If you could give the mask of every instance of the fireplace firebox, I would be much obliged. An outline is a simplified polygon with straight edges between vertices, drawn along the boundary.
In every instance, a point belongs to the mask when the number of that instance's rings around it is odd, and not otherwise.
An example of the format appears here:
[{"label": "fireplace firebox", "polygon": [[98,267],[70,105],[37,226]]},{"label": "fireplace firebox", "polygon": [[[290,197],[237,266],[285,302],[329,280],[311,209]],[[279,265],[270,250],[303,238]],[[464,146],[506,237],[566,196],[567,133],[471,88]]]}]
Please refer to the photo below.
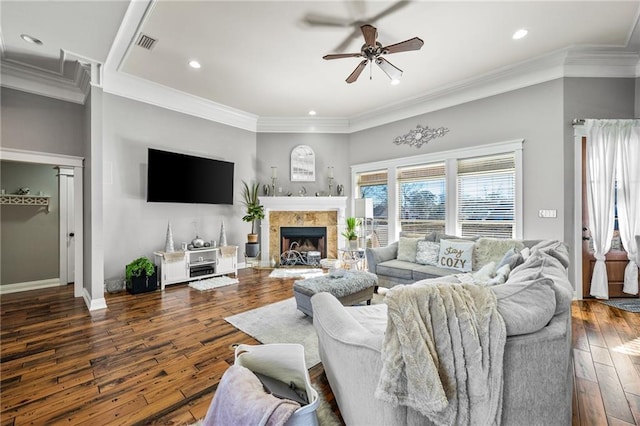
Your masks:
[{"label": "fireplace firebox", "polygon": [[326,258],[326,247],[327,227],[280,227],[280,261],[281,265],[293,266],[294,265],[303,265],[318,266],[321,258]]}]

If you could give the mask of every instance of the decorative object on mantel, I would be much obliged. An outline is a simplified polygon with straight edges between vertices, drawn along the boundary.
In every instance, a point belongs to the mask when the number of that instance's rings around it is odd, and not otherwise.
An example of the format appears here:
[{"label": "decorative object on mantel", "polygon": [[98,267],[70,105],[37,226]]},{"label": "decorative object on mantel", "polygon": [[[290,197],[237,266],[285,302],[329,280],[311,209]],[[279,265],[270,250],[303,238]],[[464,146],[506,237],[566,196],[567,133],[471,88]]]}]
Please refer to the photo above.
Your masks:
[{"label": "decorative object on mantel", "polygon": [[272,174],[271,178],[272,182],[271,187],[271,195],[274,196],[276,195],[277,172],[277,168],[276,166],[272,166],[271,168],[272,170]]},{"label": "decorative object on mantel", "polygon": [[342,196],[344,192],[344,185],[340,184],[338,184],[336,188],[337,194],[338,196]]},{"label": "decorative object on mantel", "polygon": [[28,187],[21,187],[16,193],[16,195],[29,195],[30,193],[30,188]]},{"label": "decorative object on mantel", "polygon": [[328,166],[328,196],[332,196],[332,189],[334,177],[334,167],[332,166]]},{"label": "decorative object on mantel", "polygon": [[315,155],[313,150],[311,147],[304,145],[298,145],[291,151],[291,182],[315,182]]},{"label": "decorative object on mantel", "polygon": [[426,126],[417,125],[415,129],[404,135],[397,137],[393,142],[398,145],[405,144],[419,148],[424,144],[438,137],[444,136],[449,130],[449,129],[442,127],[436,129],[432,129]]},{"label": "decorative object on mantel", "polygon": [[166,234],[165,251],[165,252],[170,253],[175,251],[174,247],[174,243],[172,234],[172,230],[170,221],[169,220]]}]

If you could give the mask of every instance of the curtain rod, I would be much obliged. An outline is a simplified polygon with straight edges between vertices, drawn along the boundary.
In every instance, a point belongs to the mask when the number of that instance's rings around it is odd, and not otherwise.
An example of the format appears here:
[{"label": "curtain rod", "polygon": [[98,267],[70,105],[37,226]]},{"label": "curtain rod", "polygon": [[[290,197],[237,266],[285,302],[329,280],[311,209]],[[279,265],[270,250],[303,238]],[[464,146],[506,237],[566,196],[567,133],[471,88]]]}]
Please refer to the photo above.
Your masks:
[{"label": "curtain rod", "polygon": [[[573,126],[580,125],[584,125],[586,119],[578,119],[576,118],[572,120],[572,124]],[[627,120],[640,120],[640,118],[630,118]]]}]

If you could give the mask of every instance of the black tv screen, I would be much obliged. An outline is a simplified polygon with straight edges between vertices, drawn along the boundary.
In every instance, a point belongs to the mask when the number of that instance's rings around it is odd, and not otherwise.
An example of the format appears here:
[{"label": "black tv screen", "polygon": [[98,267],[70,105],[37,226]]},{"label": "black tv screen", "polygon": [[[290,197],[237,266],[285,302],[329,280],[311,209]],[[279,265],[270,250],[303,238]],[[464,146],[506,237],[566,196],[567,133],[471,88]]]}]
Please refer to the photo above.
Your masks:
[{"label": "black tv screen", "polygon": [[230,162],[170,152],[148,148],[147,197],[148,202],[200,203],[205,204],[233,204],[234,163]]}]

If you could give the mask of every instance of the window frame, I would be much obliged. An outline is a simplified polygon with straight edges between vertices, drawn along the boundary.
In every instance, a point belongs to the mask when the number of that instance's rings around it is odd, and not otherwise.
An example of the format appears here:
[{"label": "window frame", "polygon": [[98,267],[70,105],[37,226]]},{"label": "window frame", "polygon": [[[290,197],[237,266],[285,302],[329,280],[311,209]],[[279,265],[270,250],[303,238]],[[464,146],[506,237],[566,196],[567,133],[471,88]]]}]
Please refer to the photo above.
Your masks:
[{"label": "window frame", "polygon": [[445,189],[446,195],[445,218],[445,233],[457,235],[458,231],[457,214],[458,209],[457,194],[457,160],[459,159],[509,153],[513,152],[515,157],[514,229],[513,238],[522,239],[523,231],[523,189],[522,156],[524,139],[516,139],[507,141],[439,152],[366,163],[351,165],[351,212],[354,207],[353,200],[359,197],[357,174],[383,170],[387,170],[388,222],[388,234],[389,242],[397,241],[400,233],[397,172],[399,168],[445,161]]}]

